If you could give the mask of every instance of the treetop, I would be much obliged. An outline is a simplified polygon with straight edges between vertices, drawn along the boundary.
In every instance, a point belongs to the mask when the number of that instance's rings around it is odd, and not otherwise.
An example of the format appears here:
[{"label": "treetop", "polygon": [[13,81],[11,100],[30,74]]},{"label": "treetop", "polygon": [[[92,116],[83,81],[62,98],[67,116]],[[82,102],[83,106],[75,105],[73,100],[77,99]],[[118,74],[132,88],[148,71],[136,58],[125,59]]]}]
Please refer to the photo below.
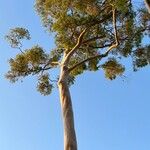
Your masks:
[{"label": "treetop", "polygon": [[12,81],[16,81],[20,78],[30,75],[38,75],[38,85],[37,87],[40,92],[45,95],[50,93],[53,86],[50,77],[50,71],[54,68],[60,67],[63,64],[67,66],[69,73],[68,84],[73,83],[77,75],[81,74],[85,71],[97,71],[100,69],[104,70],[106,78],[113,80],[118,76],[122,75],[125,70],[125,65],[121,63],[123,58],[132,58],[133,66],[133,70],[136,71],[140,68],[150,64],[150,48],[149,43],[145,43],[143,39],[150,36],[150,15],[144,7],[144,5],[139,9],[136,8],[132,0],[127,0],[76,0],[36,0],[35,5],[36,10],[48,32],[55,32],[55,38],[56,48],[51,50],[49,53],[45,51],[38,45],[26,50],[22,50],[22,45],[21,41],[24,39],[30,40],[30,35],[28,30],[23,28],[18,27],[10,31],[10,32],[6,37],[12,48],[17,48],[21,51],[15,58],[11,58],[9,62],[10,64],[10,70],[7,74],[6,77]]}]

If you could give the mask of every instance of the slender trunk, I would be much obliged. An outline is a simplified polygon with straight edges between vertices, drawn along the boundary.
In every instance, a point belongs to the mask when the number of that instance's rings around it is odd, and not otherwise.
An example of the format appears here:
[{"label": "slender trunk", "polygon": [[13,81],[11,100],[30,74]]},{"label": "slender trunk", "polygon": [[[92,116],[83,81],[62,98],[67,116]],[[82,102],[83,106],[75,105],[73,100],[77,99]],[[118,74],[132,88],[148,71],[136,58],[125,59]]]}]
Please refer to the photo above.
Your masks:
[{"label": "slender trunk", "polygon": [[64,129],[64,150],[77,150],[77,144],[75,131],[74,126],[74,119],[72,105],[70,93],[69,88],[67,82],[68,73],[67,68],[64,67],[66,66],[62,66],[61,69],[60,77],[58,82],[58,86],[60,95],[60,99],[62,112],[63,117]]}]

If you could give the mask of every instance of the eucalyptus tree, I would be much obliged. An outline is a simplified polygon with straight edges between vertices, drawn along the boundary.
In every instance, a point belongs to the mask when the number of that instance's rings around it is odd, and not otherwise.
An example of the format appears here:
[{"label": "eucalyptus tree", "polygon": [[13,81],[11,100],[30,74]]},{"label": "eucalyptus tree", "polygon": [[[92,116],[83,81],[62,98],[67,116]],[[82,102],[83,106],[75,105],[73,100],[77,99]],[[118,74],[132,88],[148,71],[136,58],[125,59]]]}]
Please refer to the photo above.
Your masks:
[{"label": "eucalyptus tree", "polygon": [[38,83],[36,89],[44,95],[49,95],[55,86],[51,78],[51,72],[55,69],[59,69],[60,73],[56,78],[57,82],[56,87],[58,87],[60,96],[60,101],[62,110],[64,126],[64,150],[77,150],[77,143],[74,125],[74,121],[71,96],[70,95],[69,87],[74,84],[77,76],[82,74],[86,71],[96,71],[103,70],[106,78],[112,80],[123,74],[125,70],[125,65],[121,63],[124,58],[128,62],[128,58],[132,58],[133,66],[133,70],[136,71],[140,68],[150,64],[150,45],[144,43],[143,38],[150,35],[150,15],[143,6],[143,8],[137,9],[134,7],[134,3],[130,0],[56,0],[35,0],[35,6],[36,10],[48,32],[54,32],[56,48],[50,50],[49,52],[44,50],[41,46],[36,45],[31,48],[23,50],[22,45],[22,40],[30,40],[30,35],[28,30],[20,27],[15,28],[10,30],[9,34],[5,36],[12,48],[20,49],[20,51],[14,58],[9,59],[10,69],[6,75],[6,78],[12,82],[16,82],[21,78],[31,75],[37,76]]}]

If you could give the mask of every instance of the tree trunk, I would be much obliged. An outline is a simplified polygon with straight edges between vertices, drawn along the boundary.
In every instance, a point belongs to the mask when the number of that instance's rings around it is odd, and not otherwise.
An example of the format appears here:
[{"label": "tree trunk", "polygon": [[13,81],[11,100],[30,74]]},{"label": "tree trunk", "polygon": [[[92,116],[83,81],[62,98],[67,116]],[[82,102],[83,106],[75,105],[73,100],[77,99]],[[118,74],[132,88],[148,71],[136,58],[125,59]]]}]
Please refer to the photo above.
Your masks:
[{"label": "tree trunk", "polygon": [[149,13],[150,13],[150,0],[144,0],[146,6]]},{"label": "tree trunk", "polygon": [[77,150],[77,144],[75,131],[74,126],[74,119],[72,105],[70,93],[69,88],[67,83],[68,73],[67,67],[63,66],[62,65],[61,70],[60,77],[58,82],[58,86],[60,95],[60,99],[62,112],[63,117],[64,129],[64,150]]}]

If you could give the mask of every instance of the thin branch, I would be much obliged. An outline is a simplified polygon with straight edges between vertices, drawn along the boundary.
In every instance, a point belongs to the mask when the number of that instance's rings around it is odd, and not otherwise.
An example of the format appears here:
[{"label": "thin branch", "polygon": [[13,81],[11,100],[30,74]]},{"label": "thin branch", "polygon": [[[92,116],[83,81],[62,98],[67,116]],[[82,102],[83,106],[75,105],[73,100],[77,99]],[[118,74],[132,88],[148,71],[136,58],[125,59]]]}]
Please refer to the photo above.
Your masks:
[{"label": "thin branch", "polygon": [[35,69],[29,69],[29,73],[32,74],[30,73],[37,74],[41,72],[43,72],[40,74],[43,74],[44,71],[51,69],[51,67],[46,67],[48,68],[41,67],[41,68],[37,70]]},{"label": "thin branch", "polygon": [[16,48],[17,49],[23,54],[25,54],[23,50],[21,49],[22,45],[20,41],[19,44],[21,45],[17,46],[11,48]]},{"label": "thin branch", "polygon": [[[42,71],[43,72],[47,70],[51,69],[51,67],[48,67],[46,68],[41,67],[38,69],[29,68],[27,71],[21,70],[15,70],[22,73],[25,73],[27,75],[32,74],[33,75],[38,74]],[[25,74],[21,75],[24,76],[24,75]]]},{"label": "thin branch", "polygon": [[60,63],[58,62],[52,62],[50,58],[49,61],[45,64],[43,68],[45,68],[49,65],[60,65]]},{"label": "thin branch", "polygon": [[[51,69],[53,67],[48,67],[46,66],[52,65],[56,65],[56,66],[61,64],[58,62],[51,62],[51,60],[49,60],[44,66],[41,71],[43,72],[41,73],[42,75],[44,71],[47,70]],[[47,67],[47,68],[46,69],[46,67]]]},{"label": "thin branch", "polygon": [[22,51],[21,47],[18,47],[19,51],[23,54],[26,54]]}]

